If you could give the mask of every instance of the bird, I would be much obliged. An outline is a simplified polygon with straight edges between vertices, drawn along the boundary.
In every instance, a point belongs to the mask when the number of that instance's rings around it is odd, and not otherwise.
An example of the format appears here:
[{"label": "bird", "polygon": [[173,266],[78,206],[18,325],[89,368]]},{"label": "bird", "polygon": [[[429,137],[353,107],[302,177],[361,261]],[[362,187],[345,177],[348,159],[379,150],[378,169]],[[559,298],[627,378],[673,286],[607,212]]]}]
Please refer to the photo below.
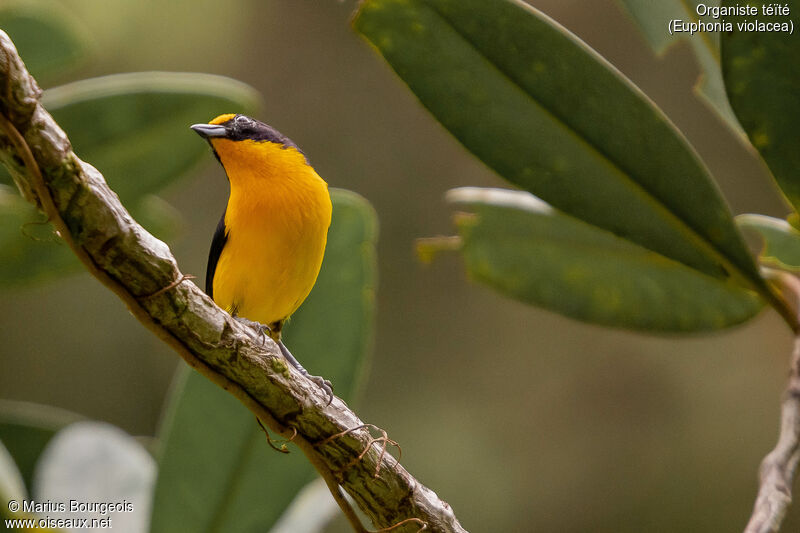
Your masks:
[{"label": "bird", "polygon": [[193,124],[191,129],[208,141],[214,154],[227,175],[230,191],[227,204],[212,239],[207,265],[205,291],[212,299],[235,318],[274,339],[287,361],[327,393],[329,405],[334,395],[329,380],[310,374],[290,352],[281,339],[282,327],[309,295],[316,281],[322,265],[332,213],[332,206],[327,183],[321,178],[295,143],[269,125],[244,115],[231,113],[218,116],[207,123]]}]

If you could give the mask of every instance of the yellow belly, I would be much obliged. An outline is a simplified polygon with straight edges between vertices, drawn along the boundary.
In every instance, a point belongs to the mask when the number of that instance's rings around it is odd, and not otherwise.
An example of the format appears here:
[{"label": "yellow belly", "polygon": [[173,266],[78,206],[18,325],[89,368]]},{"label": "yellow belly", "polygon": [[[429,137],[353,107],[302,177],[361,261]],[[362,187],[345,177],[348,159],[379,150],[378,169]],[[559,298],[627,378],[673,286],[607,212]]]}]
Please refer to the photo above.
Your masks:
[{"label": "yellow belly", "polygon": [[308,296],[317,278],[323,259],[331,213],[331,206],[326,186],[320,181],[313,190],[272,191],[262,197],[232,192],[226,215],[226,223],[229,233],[217,265],[213,283],[214,300],[221,306],[233,314],[267,325],[288,318]]}]

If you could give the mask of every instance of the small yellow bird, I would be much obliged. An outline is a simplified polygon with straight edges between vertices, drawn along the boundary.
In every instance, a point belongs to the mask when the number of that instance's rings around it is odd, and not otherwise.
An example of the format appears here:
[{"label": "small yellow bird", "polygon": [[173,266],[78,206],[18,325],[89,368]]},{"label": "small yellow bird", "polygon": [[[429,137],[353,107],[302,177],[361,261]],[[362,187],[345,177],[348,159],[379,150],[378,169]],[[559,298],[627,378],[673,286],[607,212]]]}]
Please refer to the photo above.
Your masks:
[{"label": "small yellow bird", "polygon": [[204,124],[194,124],[190,128],[206,139],[226,172],[231,187],[227,205],[212,240],[206,275],[206,291],[218,305],[240,320],[268,333],[277,342],[288,362],[317,384],[333,399],[330,382],[318,376],[311,376],[290,353],[281,340],[281,328],[307,297],[315,283],[322,264],[331,219],[332,207],[327,184],[316,172],[296,144],[268,125],[240,114],[223,114]]}]

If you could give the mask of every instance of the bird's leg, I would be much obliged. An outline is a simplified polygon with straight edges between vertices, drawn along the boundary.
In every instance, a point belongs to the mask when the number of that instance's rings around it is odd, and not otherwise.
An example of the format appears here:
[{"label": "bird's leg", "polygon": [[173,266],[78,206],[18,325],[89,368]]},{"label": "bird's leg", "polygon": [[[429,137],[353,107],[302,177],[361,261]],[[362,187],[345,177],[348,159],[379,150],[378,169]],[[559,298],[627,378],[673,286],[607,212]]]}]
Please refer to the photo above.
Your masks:
[{"label": "bird's leg", "polygon": [[293,366],[301,373],[323,390],[328,396],[328,401],[326,405],[330,405],[334,396],[331,383],[327,380],[320,376],[314,376],[309,373],[290,352],[283,342],[279,340],[278,343],[282,353],[288,362]]}]

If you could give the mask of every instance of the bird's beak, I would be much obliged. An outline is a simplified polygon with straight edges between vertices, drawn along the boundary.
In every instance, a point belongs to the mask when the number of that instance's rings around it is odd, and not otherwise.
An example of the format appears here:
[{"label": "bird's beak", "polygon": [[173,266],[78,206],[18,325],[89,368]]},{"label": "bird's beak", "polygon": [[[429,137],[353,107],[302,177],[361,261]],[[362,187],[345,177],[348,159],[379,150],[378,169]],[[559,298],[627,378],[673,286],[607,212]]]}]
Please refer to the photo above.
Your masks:
[{"label": "bird's beak", "polygon": [[191,129],[193,130],[199,135],[204,138],[218,138],[227,136],[227,131],[225,127],[221,125],[203,124],[192,124]]}]

